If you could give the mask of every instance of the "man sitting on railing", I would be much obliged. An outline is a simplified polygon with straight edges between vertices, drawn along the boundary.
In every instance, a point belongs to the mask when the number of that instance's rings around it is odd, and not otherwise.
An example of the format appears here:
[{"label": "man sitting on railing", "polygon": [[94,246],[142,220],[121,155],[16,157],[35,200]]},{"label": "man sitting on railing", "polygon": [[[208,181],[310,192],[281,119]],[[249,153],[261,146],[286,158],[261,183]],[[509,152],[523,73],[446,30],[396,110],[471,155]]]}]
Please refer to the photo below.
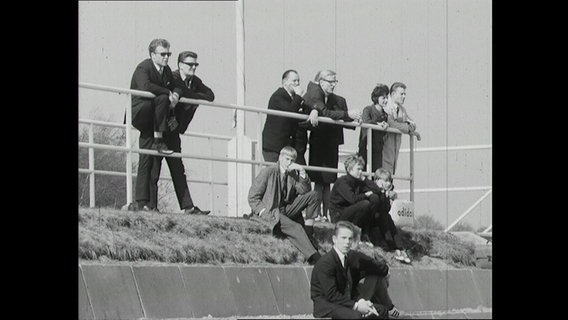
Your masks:
[{"label": "man sitting on railing", "polygon": [[[313,226],[314,220],[320,209],[321,200],[317,192],[312,191],[309,177],[301,166],[294,162],[297,156],[296,149],[286,145],[280,152],[279,158],[276,164],[262,169],[255,179],[249,191],[248,201],[251,208],[253,217],[259,217],[269,223],[274,235],[285,235],[294,246],[298,248],[307,259],[309,264],[314,264],[321,256],[317,250],[318,246],[313,236],[314,231]],[[301,212],[306,208],[306,218],[305,222]]]},{"label": "man sitting on railing", "polygon": [[[173,82],[172,72],[168,64],[168,59],[171,54],[169,41],[162,39],[153,39],[149,45],[148,49],[150,57],[139,63],[134,72],[131,81],[130,89],[148,91],[154,94],[156,98],[148,98],[132,95],[132,125],[140,131],[139,144],[139,149],[153,149],[165,154],[173,153],[162,140],[164,132],[169,131],[167,122],[168,114],[176,105],[182,92],[181,88],[176,88]],[[136,185],[136,202],[134,210],[157,210],[147,203],[150,201],[150,173],[152,168],[153,156],[140,153],[139,158]]]},{"label": "man sitting on railing", "polygon": [[[196,68],[199,64],[197,61],[197,53],[190,51],[183,51],[178,56],[178,70],[173,72],[173,78],[174,86],[182,89],[182,97],[202,100],[213,101],[215,96],[212,90],[204,84],[200,78],[195,75]],[[166,161],[168,165],[179,205],[182,210],[188,214],[201,214],[206,215],[210,213],[210,210],[201,211],[193,202],[189,190],[185,173],[185,169],[181,158],[173,157],[166,157]],[[195,113],[198,105],[185,103],[178,103],[172,113],[171,119],[169,122],[169,130],[163,133],[163,140],[167,147],[176,152],[181,152],[181,142],[180,135],[185,132]],[[156,209],[158,200],[158,185],[163,157],[157,156],[154,160],[151,173],[150,196],[150,206]]]}]

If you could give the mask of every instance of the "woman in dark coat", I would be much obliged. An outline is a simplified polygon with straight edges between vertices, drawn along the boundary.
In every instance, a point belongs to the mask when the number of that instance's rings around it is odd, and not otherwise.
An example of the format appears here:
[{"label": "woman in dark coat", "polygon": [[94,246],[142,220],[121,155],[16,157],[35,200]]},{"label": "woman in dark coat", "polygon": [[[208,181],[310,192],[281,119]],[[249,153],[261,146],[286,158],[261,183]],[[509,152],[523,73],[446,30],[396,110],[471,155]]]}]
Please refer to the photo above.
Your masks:
[{"label": "woman in dark coat", "polygon": [[[388,120],[387,114],[383,109],[387,104],[389,92],[389,87],[380,83],[376,85],[371,94],[371,99],[374,104],[364,107],[362,114],[362,122],[379,125],[384,129],[388,128],[387,120]],[[373,172],[382,167],[382,155],[385,136],[385,131],[376,130],[372,130],[372,161],[371,169]],[[360,130],[358,155],[362,157],[367,165],[367,138],[368,128],[361,128]]]}]

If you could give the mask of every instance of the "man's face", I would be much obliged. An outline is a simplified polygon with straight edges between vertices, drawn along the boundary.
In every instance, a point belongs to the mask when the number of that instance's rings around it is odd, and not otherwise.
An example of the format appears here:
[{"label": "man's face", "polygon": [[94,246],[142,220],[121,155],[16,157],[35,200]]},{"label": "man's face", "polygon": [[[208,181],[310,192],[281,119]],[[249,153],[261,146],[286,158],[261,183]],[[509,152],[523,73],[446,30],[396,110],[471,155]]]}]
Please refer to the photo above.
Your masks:
[{"label": "man's face", "polygon": [[392,182],[385,177],[380,177],[377,181],[377,185],[382,189],[386,190],[390,190],[392,185]]},{"label": "man's face", "polygon": [[332,240],[335,248],[339,251],[344,254],[347,254],[351,248],[352,245],[354,240],[353,236],[353,232],[349,229],[343,227],[338,229],[337,234],[332,236]]},{"label": "man's face", "polygon": [[401,87],[398,87],[391,95],[394,102],[400,105],[404,104],[404,103],[406,96],[406,89]]},{"label": "man's face", "polygon": [[287,77],[287,78],[284,79],[283,86],[288,92],[293,92],[293,89],[291,89],[295,86],[299,86],[300,84],[300,79],[298,74],[294,72],[290,72]]},{"label": "man's face", "polygon": [[361,179],[362,172],[363,170],[363,166],[359,164],[355,164],[348,172],[350,175],[358,179]]},{"label": "man's face", "polygon": [[197,63],[197,59],[192,57],[188,56],[182,62],[178,63],[178,67],[180,71],[181,72],[186,76],[194,76],[196,72],[196,69],[199,64]]},{"label": "man's face", "polygon": [[167,48],[160,46],[159,45],[151,55],[151,58],[154,63],[162,67],[165,67],[168,63],[171,52],[169,52],[169,47]]},{"label": "man's face", "polygon": [[319,80],[319,82],[320,86],[325,93],[327,95],[333,93],[334,89],[338,82],[336,79],[336,75],[329,75],[324,78]]},{"label": "man's face", "polygon": [[295,161],[295,158],[289,155],[285,154],[280,154],[279,157],[279,162],[280,166],[283,170],[287,170],[290,165]]}]

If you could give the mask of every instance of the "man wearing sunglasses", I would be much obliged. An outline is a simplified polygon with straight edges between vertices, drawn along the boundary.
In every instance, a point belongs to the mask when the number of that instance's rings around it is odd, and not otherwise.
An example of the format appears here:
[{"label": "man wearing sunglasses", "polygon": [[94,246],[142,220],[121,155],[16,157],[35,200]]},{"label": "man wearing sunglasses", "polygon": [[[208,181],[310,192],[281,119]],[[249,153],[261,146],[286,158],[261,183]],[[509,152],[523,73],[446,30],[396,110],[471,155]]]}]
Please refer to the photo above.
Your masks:
[{"label": "man wearing sunglasses", "polygon": [[[148,47],[150,57],[144,60],[138,64],[132,76],[130,89],[139,90],[153,93],[157,97],[149,98],[132,95],[132,125],[140,131],[139,144],[139,149],[152,149],[164,154],[170,154],[174,152],[163,142],[163,134],[169,130],[167,122],[169,110],[174,108],[177,103],[182,92],[182,88],[176,88],[168,62],[170,54],[170,43],[164,39],[153,39]],[[156,206],[149,203],[151,191],[150,184],[153,156],[139,153],[138,169],[135,194],[136,206],[131,209],[153,211],[158,210]]]},{"label": "man wearing sunglasses", "polygon": [[[213,101],[215,96],[212,90],[202,82],[200,78],[195,75],[196,68],[200,65],[197,61],[197,53],[190,51],[183,51],[178,56],[178,69],[173,72],[173,82],[175,87],[182,89],[181,97],[211,101]],[[181,152],[181,142],[180,135],[185,132],[195,113],[198,106],[198,104],[180,103],[176,104],[174,109],[170,113],[170,119],[168,122],[170,130],[163,133],[163,141],[167,148],[177,152]],[[189,190],[182,158],[172,157],[165,157],[167,162],[180,208],[187,214],[197,214],[208,215],[210,211],[201,211],[193,202]],[[154,157],[151,176],[151,186],[150,203],[152,207],[157,207],[158,189],[157,187],[160,174],[163,157]]]}]

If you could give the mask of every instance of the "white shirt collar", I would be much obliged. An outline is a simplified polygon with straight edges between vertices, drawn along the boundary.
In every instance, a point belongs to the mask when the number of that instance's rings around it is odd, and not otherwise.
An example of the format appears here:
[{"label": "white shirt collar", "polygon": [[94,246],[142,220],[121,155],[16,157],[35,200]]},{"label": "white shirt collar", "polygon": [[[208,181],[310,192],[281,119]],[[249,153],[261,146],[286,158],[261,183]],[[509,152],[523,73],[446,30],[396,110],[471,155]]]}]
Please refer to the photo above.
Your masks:
[{"label": "white shirt collar", "polygon": [[153,62],[154,65],[157,71],[160,73],[160,70],[163,70],[163,67],[161,67],[155,63]]},{"label": "white shirt collar", "polygon": [[344,254],[341,252],[335,247],[332,248],[335,250],[339,257],[342,264],[342,267],[345,267],[345,254]]}]

